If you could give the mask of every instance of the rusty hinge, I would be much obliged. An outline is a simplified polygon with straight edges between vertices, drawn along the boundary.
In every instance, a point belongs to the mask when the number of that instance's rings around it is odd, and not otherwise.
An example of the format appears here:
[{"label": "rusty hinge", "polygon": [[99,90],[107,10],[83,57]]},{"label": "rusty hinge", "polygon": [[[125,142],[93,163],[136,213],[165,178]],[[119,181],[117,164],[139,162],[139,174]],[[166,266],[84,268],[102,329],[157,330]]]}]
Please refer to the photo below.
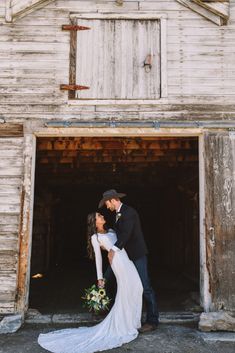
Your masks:
[{"label": "rusty hinge", "polygon": [[83,90],[90,89],[90,87],[86,86],[79,85],[61,84],[60,86],[60,90],[66,90],[70,91]]},{"label": "rusty hinge", "polygon": [[87,30],[92,29],[89,27],[77,25],[72,25],[72,24],[70,25],[62,25],[62,30],[76,31]]}]

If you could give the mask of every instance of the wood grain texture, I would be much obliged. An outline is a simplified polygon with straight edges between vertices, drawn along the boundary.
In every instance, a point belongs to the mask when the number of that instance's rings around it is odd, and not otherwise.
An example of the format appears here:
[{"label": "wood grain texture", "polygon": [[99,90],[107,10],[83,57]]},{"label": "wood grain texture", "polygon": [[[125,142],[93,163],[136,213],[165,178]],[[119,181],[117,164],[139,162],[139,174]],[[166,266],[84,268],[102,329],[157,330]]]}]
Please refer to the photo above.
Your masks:
[{"label": "wood grain texture", "polygon": [[235,203],[235,177],[234,173],[235,167],[235,135],[230,135],[227,133],[217,133],[208,132],[205,136],[205,146],[206,200],[206,234],[207,256],[207,265],[210,282],[210,291],[212,298],[212,306],[211,310],[233,310],[235,303],[235,274],[233,270],[235,267],[235,215],[234,211]]},{"label": "wood grain texture", "polygon": [[[160,95],[160,40],[159,21],[137,20],[111,20],[107,19],[101,20],[88,20],[78,19],[78,25],[92,28],[88,31],[82,31],[78,33],[77,54],[77,83],[91,88],[86,91],[77,92],[77,97],[84,99],[147,99],[157,99]],[[148,71],[144,64],[145,60],[148,55],[152,55],[152,67]]]},{"label": "wood grain texture", "polygon": [[[181,121],[234,121],[235,111],[235,52],[234,48],[235,34],[235,2],[229,2],[230,18],[227,26],[217,26],[202,16],[174,0],[144,1],[124,1],[123,6],[118,7],[114,1],[60,0],[44,3],[45,7],[38,7],[33,3],[13,0],[12,5],[16,21],[12,23],[5,23],[5,2],[0,2],[0,132],[0,257],[0,313],[10,313],[16,311],[16,286],[19,278],[19,293],[17,307],[24,311],[27,299],[29,278],[30,226],[28,217],[30,216],[31,178],[32,157],[29,137],[26,152],[27,158],[23,159],[23,125],[32,133],[43,128],[46,135],[45,122],[56,120],[61,121],[131,121],[170,120],[174,122]],[[206,160],[207,257],[212,297],[215,308],[234,308],[233,272],[229,269],[234,266],[234,240],[232,236],[232,227],[234,220],[230,210],[234,208],[234,140],[227,135],[206,135]],[[157,24],[157,15],[165,22],[164,39],[161,35],[161,48],[165,47],[166,55],[159,61],[164,69],[166,94],[158,99],[159,82],[156,74],[153,79],[144,80],[134,64],[139,59],[138,55],[147,48],[146,36],[150,16]],[[62,25],[69,24],[71,12],[74,16],[70,23],[77,23],[74,19],[78,15],[82,17],[81,22],[91,22],[91,17],[105,15],[107,20],[111,13],[114,19],[118,12],[118,36],[112,32],[108,33],[108,25],[98,32],[87,41],[81,37],[86,33],[77,33],[79,38],[62,29]],[[68,98],[68,93],[60,90],[60,84],[85,84],[82,79],[91,75],[93,98],[87,102],[74,100],[74,94]],[[87,43],[95,53],[99,53],[99,38],[106,40],[97,63],[89,54]],[[158,41],[160,28],[152,23],[149,28],[153,41]],[[135,23],[138,28],[138,36],[133,34],[133,27],[129,26],[124,18],[128,15]],[[85,56],[78,64],[80,72],[76,70],[76,54],[82,55],[76,48],[77,43]],[[114,66],[112,62],[120,47],[122,54]],[[213,2],[214,9],[221,9],[226,3]],[[146,17],[143,21],[145,29],[141,29],[139,16],[144,13]],[[21,241],[21,262],[18,268],[19,241]],[[116,98],[104,102],[98,98],[107,96]],[[53,134],[60,135],[62,130],[55,128]],[[22,179],[26,172],[26,182],[23,189]],[[130,97],[140,97],[138,101],[133,102]],[[115,76],[115,72],[121,70],[123,75]],[[77,130],[71,128],[71,133],[77,135]],[[130,32],[123,41],[127,28]],[[90,21],[84,20],[89,13]],[[218,16],[209,12],[214,19]],[[23,224],[19,224],[20,214]],[[113,37],[116,43],[112,47]],[[108,133],[104,128],[101,133]],[[62,131],[66,135],[66,127]],[[13,14],[9,11],[9,18]]]},{"label": "wood grain texture", "polygon": [[21,124],[13,124],[5,123],[0,125],[0,138],[3,137],[12,137],[14,136],[19,137],[23,136],[23,125]]},{"label": "wood grain texture", "polygon": [[8,137],[11,136],[22,136],[22,125],[12,124],[2,124],[0,127],[0,313],[10,313],[14,312],[16,294],[17,292],[17,274],[18,252],[18,237],[19,227],[20,203],[22,183],[23,165],[23,138],[19,137]]}]

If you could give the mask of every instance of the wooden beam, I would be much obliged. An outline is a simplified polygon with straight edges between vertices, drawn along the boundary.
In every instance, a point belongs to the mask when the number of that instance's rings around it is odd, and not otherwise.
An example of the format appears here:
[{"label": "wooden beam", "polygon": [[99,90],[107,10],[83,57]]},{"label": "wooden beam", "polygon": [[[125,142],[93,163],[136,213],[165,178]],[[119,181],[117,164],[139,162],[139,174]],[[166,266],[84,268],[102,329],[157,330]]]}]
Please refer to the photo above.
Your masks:
[{"label": "wooden beam", "polygon": [[158,139],[142,139],[136,138],[128,139],[118,138],[114,139],[104,138],[88,138],[43,138],[38,140],[38,151],[72,151],[95,150],[95,151],[102,150],[159,150],[167,150],[174,149],[172,150],[183,149],[197,149],[197,139],[170,139],[166,138]]},{"label": "wooden beam", "polygon": [[[226,2],[225,4],[226,8],[222,8],[220,7],[223,6],[222,2],[220,2],[220,4],[214,2],[209,4],[201,0],[191,0],[195,3],[201,6],[210,11],[216,15],[220,16],[220,17],[226,21],[228,20],[229,14],[228,7],[228,3]],[[219,8],[218,6],[219,4]],[[221,8],[221,11],[220,9]]]},{"label": "wooden beam", "polygon": [[224,15],[213,9],[212,9],[210,5],[200,0],[175,0],[178,2],[188,8],[199,14],[205,18],[220,26],[223,25],[227,23],[227,16],[225,19]]},{"label": "wooden beam", "polygon": [[20,18],[40,8],[41,8],[54,1],[55,0],[20,0],[11,5],[12,17],[13,20],[17,18]]},{"label": "wooden beam", "polygon": [[[76,84],[76,70],[77,62],[76,64],[77,58],[77,31],[70,31],[70,45],[69,64],[69,85],[75,86]],[[75,99],[76,95],[76,91],[74,90],[70,90],[68,93],[68,98],[71,99]],[[76,19],[71,19],[71,25],[76,25]]]},{"label": "wooden beam", "polygon": [[228,3],[231,1],[227,0],[201,0],[202,2],[209,3],[217,3],[215,2],[220,3]]},{"label": "wooden beam", "polygon": [[39,158],[38,163],[41,165],[45,164],[50,166],[53,168],[54,165],[57,164],[57,166],[67,164],[73,164],[78,162],[80,165],[89,164],[95,165],[99,164],[122,163],[128,164],[143,163],[150,163],[162,160],[171,162],[172,161],[178,161],[182,162],[193,161],[198,161],[198,156],[190,153],[186,154],[179,154],[169,155],[159,152],[158,154],[151,156],[132,156],[128,157],[124,156],[114,156],[110,155],[104,156],[80,157],[79,160],[69,157],[64,157],[59,160],[56,158]]},{"label": "wooden beam", "polygon": [[23,135],[23,125],[21,124],[16,124],[6,123],[2,123],[4,124],[0,124],[0,137],[22,137]]},{"label": "wooden beam", "polygon": [[29,286],[30,282],[30,262],[32,239],[33,206],[34,186],[35,153],[36,149],[36,139],[34,135],[28,134],[24,138],[24,177],[22,193],[21,200],[21,213],[19,235],[19,252],[18,275],[17,302],[15,305],[16,307],[16,311],[24,313],[27,310],[28,306]]}]

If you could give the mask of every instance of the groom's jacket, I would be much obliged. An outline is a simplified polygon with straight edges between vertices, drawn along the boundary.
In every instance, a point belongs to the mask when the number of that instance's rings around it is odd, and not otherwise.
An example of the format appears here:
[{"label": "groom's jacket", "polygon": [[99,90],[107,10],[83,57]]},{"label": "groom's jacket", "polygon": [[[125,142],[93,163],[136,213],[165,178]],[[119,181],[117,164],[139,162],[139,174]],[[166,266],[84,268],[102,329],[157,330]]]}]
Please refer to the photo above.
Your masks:
[{"label": "groom's jacket", "polygon": [[141,227],[139,216],[136,210],[129,206],[122,204],[121,208],[117,215],[118,219],[115,224],[114,228],[117,234],[117,241],[114,245],[120,249],[124,248],[127,252],[130,259],[135,260],[142,257],[147,254],[147,248]]}]

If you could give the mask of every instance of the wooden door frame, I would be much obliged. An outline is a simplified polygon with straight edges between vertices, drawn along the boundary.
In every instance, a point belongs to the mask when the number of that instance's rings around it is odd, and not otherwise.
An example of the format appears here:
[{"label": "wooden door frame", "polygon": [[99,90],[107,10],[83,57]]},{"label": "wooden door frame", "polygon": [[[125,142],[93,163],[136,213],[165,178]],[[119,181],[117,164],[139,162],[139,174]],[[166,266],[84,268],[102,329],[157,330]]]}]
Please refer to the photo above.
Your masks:
[{"label": "wooden door frame", "polygon": [[116,137],[134,137],[138,136],[145,137],[149,136],[156,137],[170,136],[171,137],[189,137],[191,136],[198,137],[199,163],[199,230],[200,234],[199,238],[200,246],[200,303],[206,313],[211,309],[211,299],[209,289],[209,276],[207,268],[205,225],[205,173],[204,150],[204,132],[202,128],[144,128],[140,127],[132,128],[120,127],[122,128],[112,127],[102,128],[98,127],[84,128],[54,128],[42,127],[26,133],[25,137],[24,158],[25,164],[22,201],[20,239],[19,242],[19,260],[18,283],[18,294],[16,304],[16,312],[26,313],[28,305],[30,278],[30,269],[32,242],[33,208],[34,198],[34,184],[35,172],[36,150],[36,137],[57,137],[65,136],[76,137],[84,136],[95,137],[99,136]]}]

